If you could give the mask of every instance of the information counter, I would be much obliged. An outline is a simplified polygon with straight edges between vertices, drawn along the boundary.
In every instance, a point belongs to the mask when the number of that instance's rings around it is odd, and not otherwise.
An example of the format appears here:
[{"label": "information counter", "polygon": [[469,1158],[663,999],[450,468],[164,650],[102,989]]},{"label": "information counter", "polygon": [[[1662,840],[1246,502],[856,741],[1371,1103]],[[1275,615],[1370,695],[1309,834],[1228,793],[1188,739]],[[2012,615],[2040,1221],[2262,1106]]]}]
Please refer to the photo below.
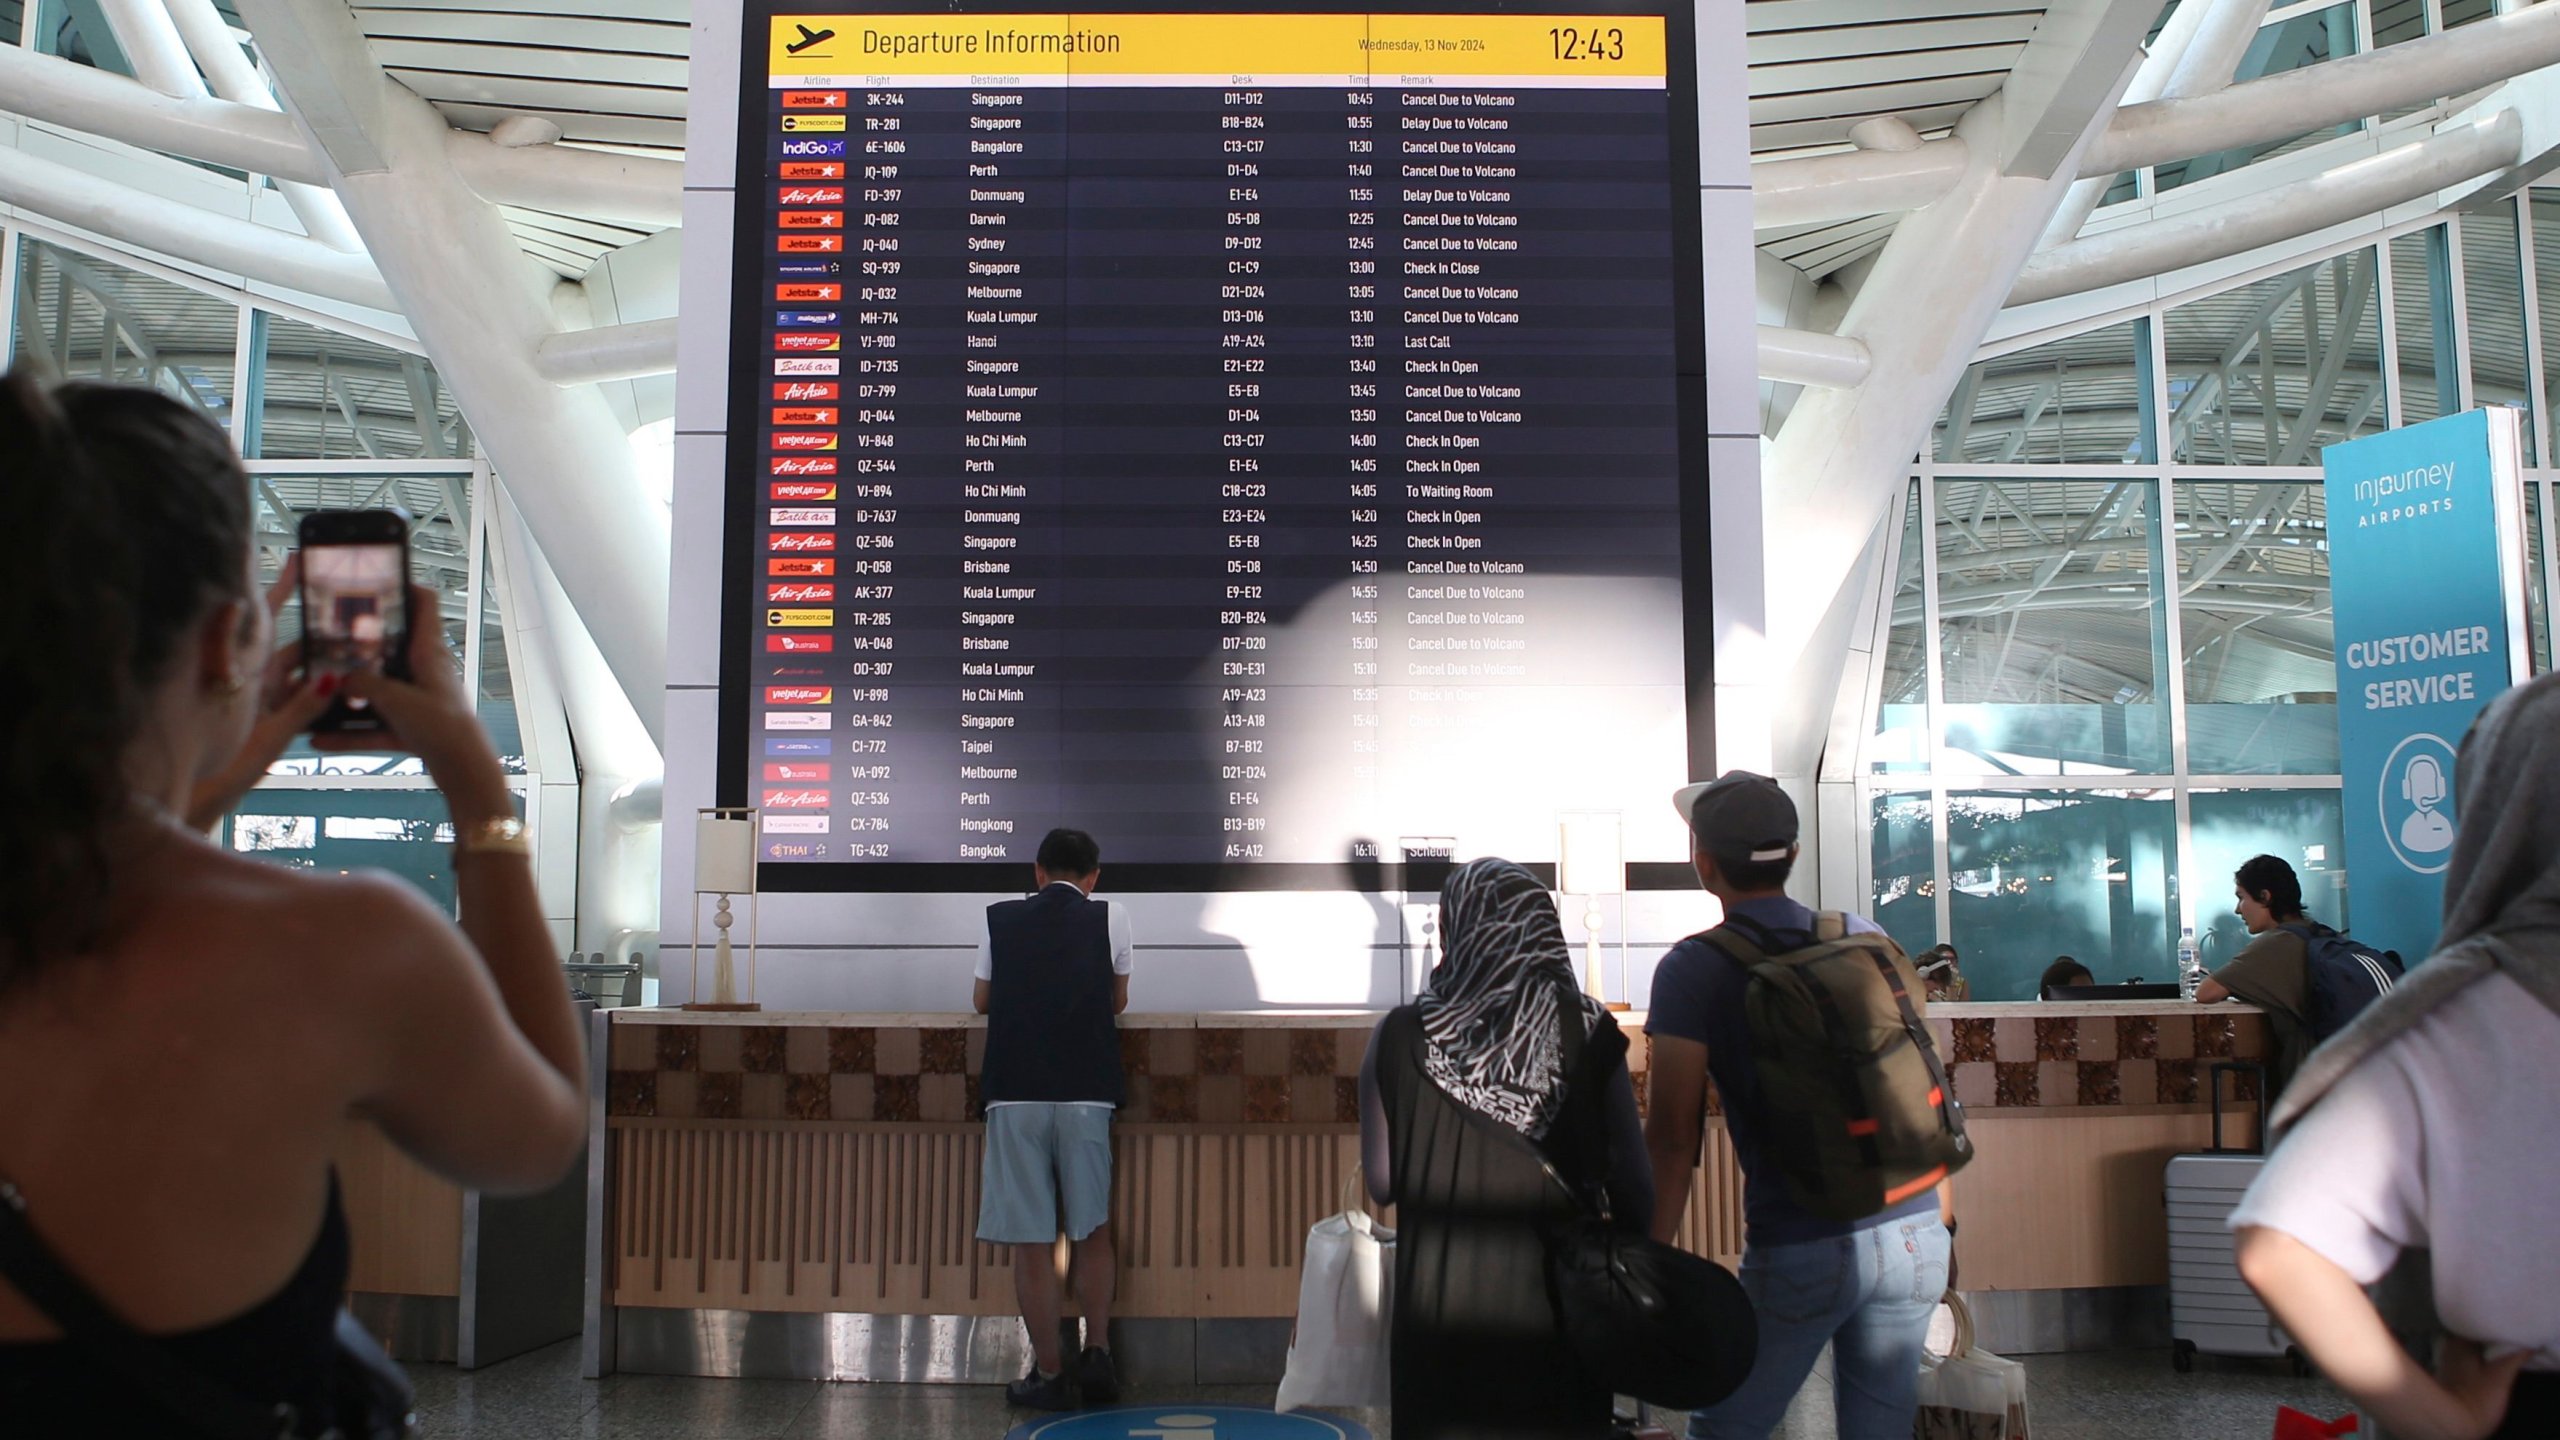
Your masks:
[{"label": "information counter", "polygon": [[[1011,1379],[1023,1354],[1006,1250],[974,1241],[983,1130],[978,1121],[984,1018],[959,1014],[713,1013],[621,1008],[600,1015],[605,1079],[591,1188],[589,1368],[879,1379]],[[1357,1073],[1376,1015],[1340,1011],[1124,1015],[1120,1032],[1128,1100],[1117,1127],[1114,1220],[1121,1267],[1118,1308],[1133,1366],[1200,1383],[1274,1373],[1296,1303],[1299,1260],[1307,1227],[1343,1205],[1358,1166]],[[2160,1002],[1938,1005],[1930,1018],[1979,1153],[1959,1179],[1961,1285],[1968,1291],[2083,1291],[2160,1285],[2166,1280],[2161,1170],[2169,1156],[2208,1146],[2210,1066],[2266,1054],[2264,1023],[2254,1010]],[[1720,1121],[1713,1116],[1681,1243],[1730,1265],[1742,1249],[1741,1183]],[[2254,1080],[2234,1082],[2225,1142],[2254,1143]],[[1648,1096],[1641,1015],[1625,1016],[1640,1107]]]}]

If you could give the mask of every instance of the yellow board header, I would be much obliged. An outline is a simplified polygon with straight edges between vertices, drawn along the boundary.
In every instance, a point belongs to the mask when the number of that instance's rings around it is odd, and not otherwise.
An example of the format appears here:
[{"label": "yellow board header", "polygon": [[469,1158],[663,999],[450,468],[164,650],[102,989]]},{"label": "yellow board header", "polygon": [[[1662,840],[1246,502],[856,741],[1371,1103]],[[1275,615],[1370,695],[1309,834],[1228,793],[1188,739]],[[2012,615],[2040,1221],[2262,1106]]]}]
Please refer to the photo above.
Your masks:
[{"label": "yellow board header", "polygon": [[986,75],[1055,77],[1214,76],[1242,81],[1289,76],[1339,77],[1346,83],[1394,84],[1402,77],[1520,76],[1627,81],[1667,77],[1665,26],[1661,16],[1237,14],[794,16],[773,21],[768,74],[777,80]]}]

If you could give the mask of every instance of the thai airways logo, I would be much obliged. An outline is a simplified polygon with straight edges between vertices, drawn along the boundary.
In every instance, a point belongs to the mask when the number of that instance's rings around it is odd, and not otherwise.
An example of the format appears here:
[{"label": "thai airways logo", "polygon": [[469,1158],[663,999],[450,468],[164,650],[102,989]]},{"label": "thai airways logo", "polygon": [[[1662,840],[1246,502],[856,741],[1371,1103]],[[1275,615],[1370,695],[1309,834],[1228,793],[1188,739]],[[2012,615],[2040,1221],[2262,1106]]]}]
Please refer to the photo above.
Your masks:
[{"label": "thai airways logo", "polygon": [[819,686],[767,686],[765,693],[766,704],[797,706],[832,704],[832,688]]},{"label": "thai airways logo", "polygon": [[793,431],[776,433],[772,437],[771,444],[777,450],[835,450],[838,445],[838,437],[834,433]]},{"label": "thai airways logo", "polygon": [[840,374],[841,361],[835,358],[821,357],[784,357],[775,359],[774,372],[777,376],[811,375],[822,376],[834,376]]},{"label": "thai airways logo", "polygon": [[823,382],[786,382],[774,384],[772,398],[778,402],[799,402],[832,401],[840,397],[840,387],[837,383]]},{"label": "thai airways logo", "polygon": [[821,531],[817,532],[776,532],[769,538],[768,551],[780,553],[833,552],[837,546],[834,532]]},{"label": "thai airways logo", "polygon": [[800,739],[768,738],[764,743],[764,753],[768,756],[830,756],[832,752],[832,739]]},{"label": "thai airways logo", "polygon": [[827,792],[822,789],[800,789],[774,788],[763,791],[763,807],[769,809],[824,809],[827,804]]},{"label": "thai airways logo", "polygon": [[815,139],[789,139],[782,142],[781,153],[785,158],[817,158],[840,159],[845,156],[847,141],[840,139],[827,140]]},{"label": "thai airways logo", "polygon": [[777,314],[776,325],[783,328],[832,327],[838,325],[840,312],[832,310],[784,310]]},{"label": "thai airways logo", "polygon": [[840,186],[789,186],[778,190],[778,203],[785,207],[840,206],[845,203],[845,189]]},{"label": "thai airways logo", "polygon": [[779,169],[779,178],[788,181],[807,181],[840,180],[846,178],[846,166],[841,162],[817,161],[796,161],[782,163]]},{"label": "thai airways logo", "polygon": [[784,633],[773,633],[766,636],[766,648],[769,653],[810,654],[832,653],[835,638],[831,635],[799,635]]},{"label": "thai airways logo", "polygon": [[826,330],[780,332],[774,336],[775,350],[793,352],[834,351],[841,349],[841,332]]},{"label": "thai airways logo", "polygon": [[769,484],[769,497],[775,501],[831,501],[836,498],[838,486],[831,482],[793,481],[780,481]]},{"label": "thai airways logo", "polygon": [[776,608],[767,610],[766,621],[771,628],[825,628],[835,624],[833,608]]},{"label": "thai airways logo", "polygon": [[769,524],[777,526],[788,525],[821,526],[834,525],[837,521],[834,507],[772,507],[769,511]]},{"label": "thai airways logo", "polygon": [[767,588],[767,603],[826,603],[835,600],[835,585],[827,582],[792,581],[788,582],[769,582]]},{"label": "thai airways logo", "polygon": [[840,210],[814,210],[786,210],[778,213],[778,228],[786,230],[842,230],[844,212]]},{"label": "thai airways logo", "polygon": [[832,781],[832,764],[805,762],[767,762],[763,767],[763,780],[770,783],[826,784]]},{"label": "thai airways logo", "polygon": [[781,128],[784,133],[843,133],[847,127],[846,117],[842,115],[818,115],[814,114],[794,115],[787,114],[782,117]]},{"label": "thai airways logo", "polygon": [[797,233],[780,236],[776,252],[784,254],[823,254],[842,253],[844,239],[840,234]]},{"label": "thai airways logo", "polygon": [[782,106],[786,109],[828,109],[841,110],[847,108],[847,92],[839,90],[788,90],[782,94]]},{"label": "thai airways logo", "polygon": [[768,559],[767,572],[770,576],[831,577],[837,574],[834,558],[777,558]]},{"label": "thai airways logo", "polygon": [[833,716],[823,712],[776,711],[766,713],[765,726],[768,730],[804,732],[831,730]]},{"label": "thai airways logo", "polygon": [[818,426],[833,427],[839,424],[840,411],[831,407],[787,407],[778,407],[772,411],[772,423],[778,426]]},{"label": "thai airways logo", "polygon": [[777,456],[771,458],[769,464],[770,473],[777,475],[806,476],[831,476],[839,473],[837,458],[825,456]]}]

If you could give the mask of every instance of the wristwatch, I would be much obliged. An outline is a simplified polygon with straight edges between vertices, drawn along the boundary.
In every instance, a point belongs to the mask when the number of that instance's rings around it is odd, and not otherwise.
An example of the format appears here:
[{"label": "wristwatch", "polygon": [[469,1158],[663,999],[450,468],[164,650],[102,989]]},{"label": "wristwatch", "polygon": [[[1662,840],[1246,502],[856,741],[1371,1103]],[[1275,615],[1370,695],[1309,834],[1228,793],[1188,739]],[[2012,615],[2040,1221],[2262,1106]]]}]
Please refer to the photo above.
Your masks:
[{"label": "wristwatch", "polygon": [[528,828],[520,818],[511,815],[485,820],[469,826],[458,827],[454,850],[458,856],[489,854],[530,856],[531,850]]}]

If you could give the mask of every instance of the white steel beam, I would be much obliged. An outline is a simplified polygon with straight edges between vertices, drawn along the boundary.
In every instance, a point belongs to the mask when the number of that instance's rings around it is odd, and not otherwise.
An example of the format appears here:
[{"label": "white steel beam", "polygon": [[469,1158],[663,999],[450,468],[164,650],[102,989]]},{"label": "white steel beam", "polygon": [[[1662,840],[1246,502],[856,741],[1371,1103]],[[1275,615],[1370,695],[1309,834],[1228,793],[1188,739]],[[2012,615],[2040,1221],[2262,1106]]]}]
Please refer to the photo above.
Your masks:
[{"label": "white steel beam", "polygon": [[668,512],[640,486],[624,431],[596,389],[553,386],[536,366],[537,346],[558,332],[549,295],[556,281],[527,258],[495,207],[472,190],[452,165],[447,123],[428,104],[385,75],[343,0],[244,0],[243,9],[290,107],[322,154],[332,181],[407,317],[562,582],[654,741],[663,712],[669,559]]},{"label": "white steel beam", "polygon": [[1862,150],[1756,164],[1750,169],[1754,228],[1808,225],[1918,208],[1943,196],[1963,174],[1969,161],[1963,141],[1949,138],[1906,150]]},{"label": "white steel beam", "polygon": [[2008,303],[2026,304],[2170,272],[2239,254],[2379,212],[2516,163],[2522,156],[2523,124],[2511,110],[2306,179],[2170,218],[2115,230],[2040,253],[2023,268]]},{"label": "white steel beam", "polygon": [[676,161],[570,148],[554,144],[509,147],[464,131],[449,131],[445,141],[451,165],[477,194],[495,203],[637,226],[672,227],[681,224],[683,166]]},{"label": "white steel beam", "polygon": [[676,369],[677,321],[672,318],[563,331],[544,337],[536,347],[535,365],[546,379],[559,386],[583,385],[671,373]]},{"label": "white steel beam", "polygon": [[1758,373],[1761,378],[1784,383],[1841,388],[1855,387],[1867,378],[1873,361],[1866,345],[1854,339],[1770,325],[1758,326]]},{"label": "white steel beam", "polygon": [[2229,86],[2256,37],[2270,7],[2267,0],[2193,0],[2202,6],[2198,26],[2176,59],[2159,95],[2169,98],[2184,98],[2213,93]]},{"label": "white steel beam", "polygon": [[[167,16],[216,95],[223,100],[281,114],[281,108],[210,0],[165,0]],[[353,254],[363,247],[341,204],[328,189],[298,179],[278,179],[278,187],[307,234],[332,248]],[[157,5],[161,0],[140,0]]]},{"label": "white steel beam", "polygon": [[19,47],[0,45],[0,109],[45,123],[215,165],[314,183],[326,180],[317,156],[289,117],[211,98],[178,99],[125,77]]},{"label": "white steel beam", "polygon": [[131,64],[136,77],[155,91],[182,100],[199,100],[207,97],[206,87],[160,0],[98,0],[114,39]]},{"label": "white steel beam", "polygon": [[2040,180],[2065,174],[2065,161],[2081,154],[2093,126],[2103,124],[2115,109],[2157,12],[2157,6],[2104,0],[2067,0],[2049,6],[2003,85],[2002,128],[1998,136],[2000,174]]},{"label": "white steel beam", "polygon": [[[2147,50],[2120,104],[2129,106],[2158,98],[2210,12],[2253,0],[2178,0],[2175,10]],[[2114,183],[2114,173],[2085,177],[2076,182],[2039,241],[2040,250],[2073,240]]]}]

